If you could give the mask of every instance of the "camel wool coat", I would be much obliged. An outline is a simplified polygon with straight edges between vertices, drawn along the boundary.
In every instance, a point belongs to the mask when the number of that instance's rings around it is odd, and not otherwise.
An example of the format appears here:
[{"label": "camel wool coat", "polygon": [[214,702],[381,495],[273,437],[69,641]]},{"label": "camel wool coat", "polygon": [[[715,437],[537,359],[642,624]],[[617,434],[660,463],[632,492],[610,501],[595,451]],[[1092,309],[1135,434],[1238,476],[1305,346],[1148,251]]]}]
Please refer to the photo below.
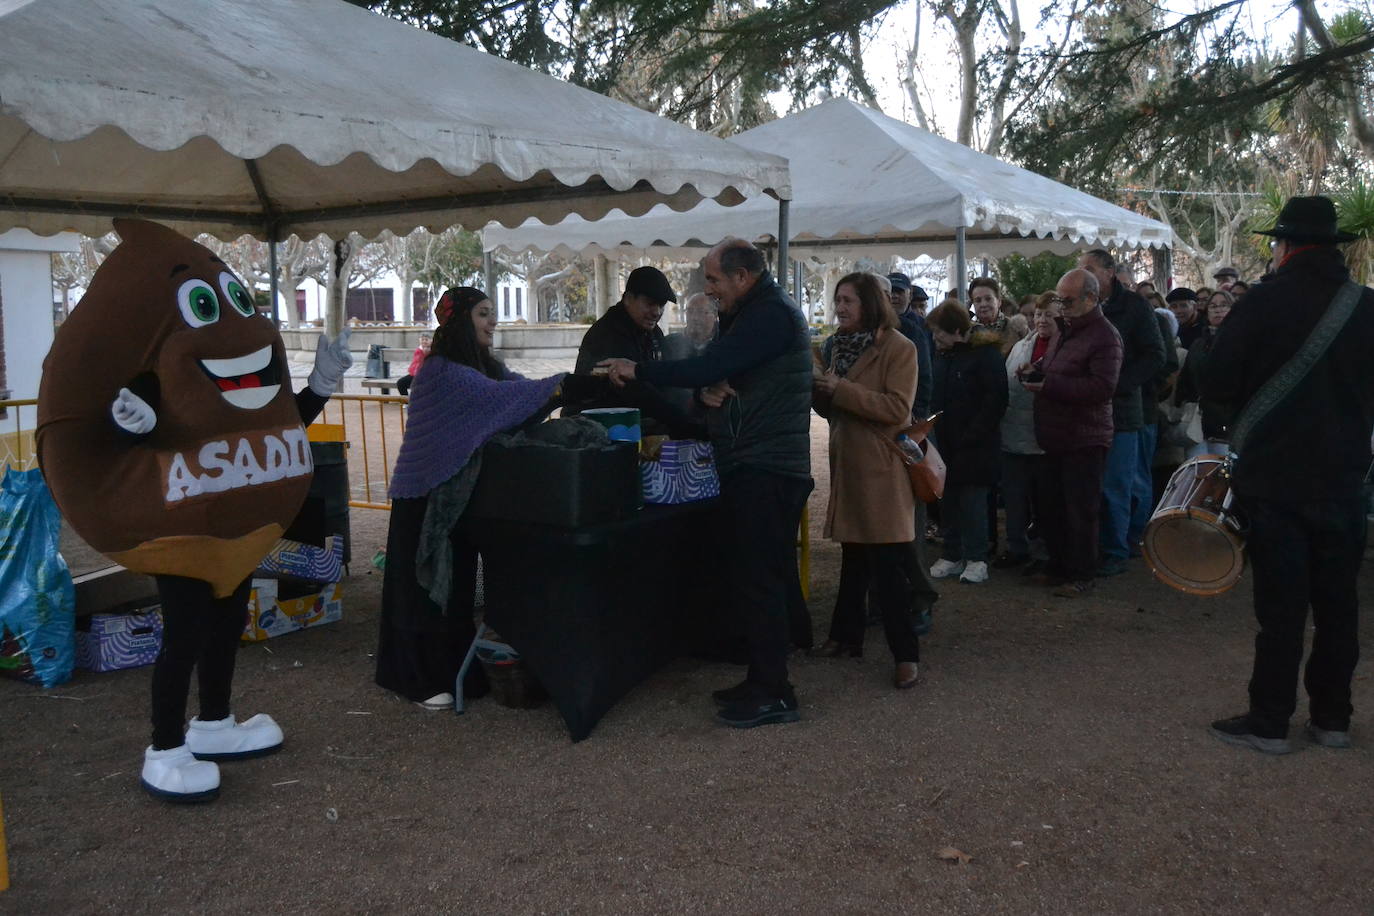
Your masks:
[{"label": "camel wool coat", "polygon": [[904,543],[914,540],[914,499],[906,468],[879,435],[892,439],[909,425],[917,386],[917,352],[911,341],[895,330],[882,328],[829,398],[816,393],[815,410],[829,421],[830,493],[824,535],[842,543]]}]

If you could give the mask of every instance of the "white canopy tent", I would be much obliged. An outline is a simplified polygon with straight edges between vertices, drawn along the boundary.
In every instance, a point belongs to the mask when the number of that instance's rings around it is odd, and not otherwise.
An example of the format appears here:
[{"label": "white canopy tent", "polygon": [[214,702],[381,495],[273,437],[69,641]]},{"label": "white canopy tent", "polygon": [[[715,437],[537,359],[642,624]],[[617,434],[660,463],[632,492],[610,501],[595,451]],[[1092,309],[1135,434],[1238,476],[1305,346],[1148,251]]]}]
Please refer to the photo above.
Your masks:
[{"label": "white canopy tent", "polygon": [[657,204],[680,211],[708,199],[724,207],[767,192],[785,201],[790,194],[785,159],[739,146],[337,0],[0,0],[0,231],[21,226],[43,235],[71,229],[94,236],[109,232],[113,216],[139,216],[226,239],[248,234],[267,239],[392,232],[563,218],[599,219],[611,207],[637,215]]},{"label": "white canopy tent", "polygon": [[[794,196],[788,211],[793,249],[821,249],[831,256],[957,256],[962,277],[966,256],[1000,257],[1010,253],[1071,252],[1089,245],[1137,248],[1170,246],[1169,226],[840,98],[733,136],[731,140],[749,149],[788,156]],[[694,258],[727,235],[770,244],[777,238],[773,210],[752,201],[728,210],[708,203],[686,214],[674,214],[659,206],[640,218],[613,214],[593,224],[573,216],[552,227],[531,221],[512,229],[490,224],[483,232],[487,250],[603,254],[612,258]]]}]

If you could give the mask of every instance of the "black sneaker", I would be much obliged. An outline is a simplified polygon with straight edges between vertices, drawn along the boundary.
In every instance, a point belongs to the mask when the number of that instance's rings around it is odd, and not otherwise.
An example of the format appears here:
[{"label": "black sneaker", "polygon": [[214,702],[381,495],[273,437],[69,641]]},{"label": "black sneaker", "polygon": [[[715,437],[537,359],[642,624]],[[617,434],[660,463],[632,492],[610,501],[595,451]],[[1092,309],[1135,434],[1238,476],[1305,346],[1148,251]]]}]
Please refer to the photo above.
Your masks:
[{"label": "black sneaker", "polygon": [[1128,568],[1128,562],[1126,558],[1104,556],[1095,574],[1098,577],[1109,577],[1122,574],[1126,572]]},{"label": "black sneaker", "polygon": [[713,691],[711,696],[717,707],[724,707],[749,697],[753,691],[753,686],[746,680],[734,686]]},{"label": "black sneaker", "polygon": [[1007,552],[995,558],[990,565],[995,569],[1010,569],[1022,566],[1028,563],[1031,559],[1028,554]]},{"label": "black sneaker", "polygon": [[1348,729],[1326,729],[1317,725],[1310,719],[1306,724],[1305,729],[1308,736],[1312,742],[1323,747],[1338,749],[1346,749],[1352,746]]},{"label": "black sneaker", "polygon": [[1266,754],[1279,755],[1290,753],[1292,748],[1286,737],[1266,737],[1256,734],[1248,715],[1241,715],[1226,719],[1214,721],[1209,728],[1211,734],[1222,741],[1236,746],[1252,748]]},{"label": "black sneaker", "polygon": [[750,728],[762,725],[787,723],[798,721],[800,717],[797,701],[792,691],[788,690],[785,696],[765,696],[750,684],[749,695],[723,706],[717,713],[716,719],[723,724],[738,728]]}]

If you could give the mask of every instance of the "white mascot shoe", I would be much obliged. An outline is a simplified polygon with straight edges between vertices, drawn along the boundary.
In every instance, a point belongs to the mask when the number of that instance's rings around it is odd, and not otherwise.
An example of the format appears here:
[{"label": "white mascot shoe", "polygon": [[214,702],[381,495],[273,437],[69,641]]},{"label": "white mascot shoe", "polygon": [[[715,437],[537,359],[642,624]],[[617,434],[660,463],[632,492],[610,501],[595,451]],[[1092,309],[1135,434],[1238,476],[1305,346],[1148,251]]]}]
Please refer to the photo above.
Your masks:
[{"label": "white mascot shoe", "polygon": [[219,795],[220,779],[218,766],[211,762],[199,761],[192,754],[185,744],[178,747],[159,751],[150,746],[146,749],[140,784],[153,796],[172,802],[203,802],[215,799]]},{"label": "white mascot shoe", "polygon": [[211,761],[238,760],[270,754],[280,749],[284,740],[282,730],[272,718],[265,714],[258,714],[242,723],[236,723],[232,715],[221,720],[208,722],[192,718],[186,736],[186,745],[197,759]]}]

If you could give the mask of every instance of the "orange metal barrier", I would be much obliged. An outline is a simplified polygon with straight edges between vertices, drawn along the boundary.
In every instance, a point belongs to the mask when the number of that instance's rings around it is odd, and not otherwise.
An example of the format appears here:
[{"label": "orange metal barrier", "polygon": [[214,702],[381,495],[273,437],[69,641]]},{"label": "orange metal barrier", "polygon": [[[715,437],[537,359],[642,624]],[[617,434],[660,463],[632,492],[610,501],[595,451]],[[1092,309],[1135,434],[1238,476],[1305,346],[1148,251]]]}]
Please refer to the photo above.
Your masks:
[{"label": "orange metal barrier", "polygon": [[[27,470],[37,466],[37,459],[34,441],[34,428],[36,424],[36,399],[0,400],[0,435],[0,467]],[[26,430],[20,419],[29,421]]]}]

